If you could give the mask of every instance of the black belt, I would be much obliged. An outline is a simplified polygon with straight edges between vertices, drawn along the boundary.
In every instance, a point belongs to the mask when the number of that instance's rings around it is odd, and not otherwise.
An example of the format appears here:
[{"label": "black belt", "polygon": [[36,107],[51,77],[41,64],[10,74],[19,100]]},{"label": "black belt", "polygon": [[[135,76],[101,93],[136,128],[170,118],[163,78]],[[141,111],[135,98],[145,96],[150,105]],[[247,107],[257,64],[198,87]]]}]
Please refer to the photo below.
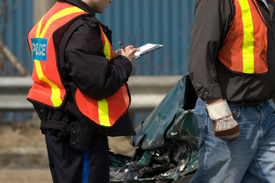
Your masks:
[{"label": "black belt", "polygon": [[255,107],[263,105],[265,102],[266,104],[266,101],[262,101],[252,102],[243,101],[241,102],[229,102],[227,103],[231,104],[229,103],[234,104],[240,105],[246,107]]}]

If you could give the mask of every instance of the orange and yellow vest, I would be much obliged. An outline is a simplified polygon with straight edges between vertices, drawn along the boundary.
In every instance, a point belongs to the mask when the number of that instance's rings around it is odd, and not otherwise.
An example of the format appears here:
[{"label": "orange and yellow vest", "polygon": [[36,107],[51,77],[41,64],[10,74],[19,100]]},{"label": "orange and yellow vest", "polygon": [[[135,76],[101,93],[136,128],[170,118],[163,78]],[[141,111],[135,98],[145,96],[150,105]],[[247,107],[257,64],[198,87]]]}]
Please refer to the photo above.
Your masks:
[{"label": "orange and yellow vest", "polygon": [[230,28],[228,33],[227,38],[224,43],[218,54],[219,60],[226,66],[233,71],[248,74],[260,74],[268,72],[267,59],[267,29],[264,18],[255,0],[234,0],[235,8],[235,15],[232,26]]},{"label": "orange and yellow vest", "polygon": [[[31,30],[28,36],[28,40],[32,55],[32,60],[34,61],[34,65],[32,77],[33,83],[28,95],[28,99],[45,105],[52,108],[60,108],[65,102],[67,93],[60,76],[59,70],[59,62],[55,44],[54,43],[53,36],[54,32],[66,24],[86,14],[86,12],[78,7],[65,3],[57,2],[48,12]],[[126,83],[112,96],[98,101],[81,93],[80,89],[76,89],[75,96],[76,104],[81,113],[99,125],[110,127],[116,122],[118,118],[125,114],[130,104],[130,99]],[[101,39],[104,49],[104,55],[109,61],[113,59],[113,49],[107,37],[99,24],[101,32]]]}]

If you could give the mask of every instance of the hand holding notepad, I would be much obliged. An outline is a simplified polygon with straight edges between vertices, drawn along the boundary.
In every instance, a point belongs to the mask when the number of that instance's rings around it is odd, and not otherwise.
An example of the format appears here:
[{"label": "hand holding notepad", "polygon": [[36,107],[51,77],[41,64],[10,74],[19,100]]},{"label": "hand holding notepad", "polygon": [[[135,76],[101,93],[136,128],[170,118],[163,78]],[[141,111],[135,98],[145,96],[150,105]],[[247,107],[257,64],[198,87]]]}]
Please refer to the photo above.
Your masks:
[{"label": "hand holding notepad", "polygon": [[153,51],[162,47],[163,47],[163,45],[157,44],[148,43],[146,44],[142,45],[144,46],[139,47],[140,51],[135,53],[135,56],[137,60],[140,56],[141,56],[145,54]]}]

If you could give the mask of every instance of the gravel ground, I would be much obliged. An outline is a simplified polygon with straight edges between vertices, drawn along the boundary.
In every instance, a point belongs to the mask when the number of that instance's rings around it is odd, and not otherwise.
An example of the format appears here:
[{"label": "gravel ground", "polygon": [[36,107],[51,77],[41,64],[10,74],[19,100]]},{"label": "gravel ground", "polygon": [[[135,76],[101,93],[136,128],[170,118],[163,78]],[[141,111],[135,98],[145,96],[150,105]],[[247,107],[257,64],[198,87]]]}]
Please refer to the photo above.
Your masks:
[{"label": "gravel ground", "polygon": [[[39,122],[33,119],[27,122],[5,123],[0,123],[0,140],[1,138],[0,147],[0,182],[7,183],[50,183],[51,181],[50,172],[48,167],[48,163],[47,154],[44,137],[41,133],[39,129]],[[114,138],[109,138],[109,145],[112,152],[129,156],[133,155],[135,150],[130,144],[130,137],[116,137]]]}]

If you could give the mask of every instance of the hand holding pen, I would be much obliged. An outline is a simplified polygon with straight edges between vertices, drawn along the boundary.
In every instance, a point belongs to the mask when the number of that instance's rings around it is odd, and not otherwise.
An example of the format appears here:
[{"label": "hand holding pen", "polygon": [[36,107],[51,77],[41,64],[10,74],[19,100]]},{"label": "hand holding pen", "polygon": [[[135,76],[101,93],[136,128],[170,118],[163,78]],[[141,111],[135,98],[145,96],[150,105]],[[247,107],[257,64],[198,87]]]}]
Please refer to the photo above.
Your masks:
[{"label": "hand holding pen", "polygon": [[125,47],[120,40],[119,43],[122,49],[117,50],[115,53],[116,57],[118,55],[122,55],[128,58],[128,60],[132,63],[134,63],[136,59],[135,58],[135,52],[139,51],[141,49],[137,48],[134,48],[133,45],[130,45]]}]

